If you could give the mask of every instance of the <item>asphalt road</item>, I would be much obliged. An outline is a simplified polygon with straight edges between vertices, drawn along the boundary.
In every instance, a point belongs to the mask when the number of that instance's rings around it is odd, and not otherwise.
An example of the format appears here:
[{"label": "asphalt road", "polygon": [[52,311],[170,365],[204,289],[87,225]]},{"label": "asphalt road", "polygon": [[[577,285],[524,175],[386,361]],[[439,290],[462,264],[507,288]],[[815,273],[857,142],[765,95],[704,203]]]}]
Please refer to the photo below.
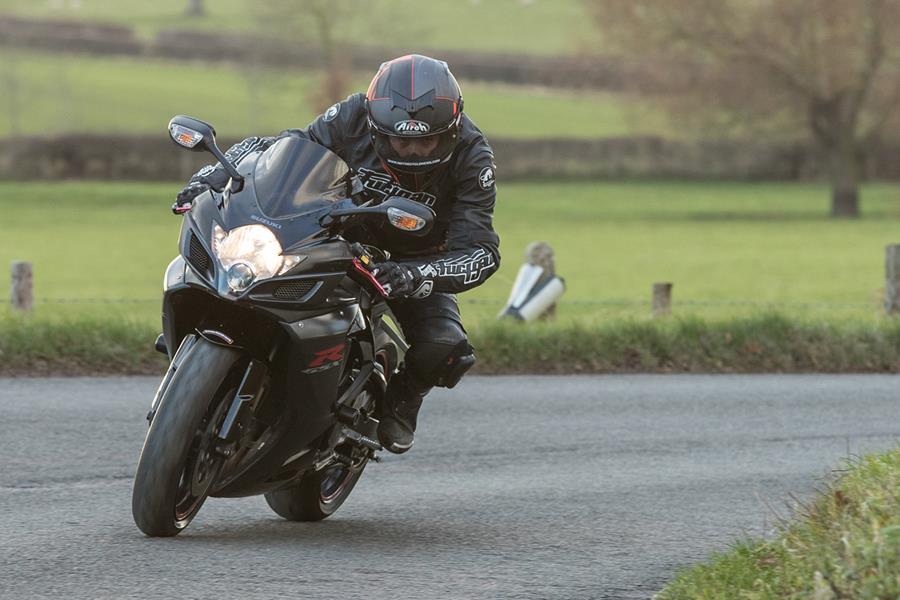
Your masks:
[{"label": "asphalt road", "polygon": [[774,511],[785,515],[790,492],[806,498],[847,456],[894,446],[900,431],[899,376],[584,376],[580,377],[471,377],[453,391],[436,390],[423,407],[416,445],[410,453],[370,466],[349,500],[334,517],[318,524],[288,523],[272,513],[262,498],[209,500],[187,531],[173,539],[146,539],[133,524],[130,511],[131,480],[145,431],[144,415],[157,382],[149,378],[0,380],[0,597],[5,598],[512,598],[647,598],[663,586],[677,568],[703,559],[739,536],[770,533]]}]

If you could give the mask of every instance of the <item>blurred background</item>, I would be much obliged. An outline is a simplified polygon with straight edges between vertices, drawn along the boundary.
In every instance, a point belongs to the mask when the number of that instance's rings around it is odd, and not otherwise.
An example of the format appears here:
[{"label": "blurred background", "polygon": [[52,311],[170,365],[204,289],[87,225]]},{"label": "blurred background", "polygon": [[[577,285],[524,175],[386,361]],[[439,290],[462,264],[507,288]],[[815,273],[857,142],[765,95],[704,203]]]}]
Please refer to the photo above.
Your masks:
[{"label": "blurred background", "polygon": [[[24,259],[34,264],[35,316],[47,319],[91,314],[123,316],[158,323],[162,273],[175,253],[180,220],[168,211],[175,195],[206,156],[180,152],[167,138],[165,126],[173,114],[189,114],[215,124],[222,147],[249,135],[267,135],[305,125],[330,104],[364,88],[381,62],[414,51],[446,60],[462,85],[467,111],[495,147],[498,183],[496,218],[504,264],[490,282],[460,298],[468,324],[492,320],[504,305],[527,244],[540,239],[552,245],[567,289],[557,312],[559,320],[649,319],[652,283],[673,282],[673,313],[717,320],[772,310],[799,318],[876,321],[883,318],[885,246],[900,241],[900,165],[895,106],[900,100],[900,10],[895,0],[797,0],[749,2],[745,0],[461,0],[451,3],[386,0],[0,0],[0,265]],[[0,298],[10,298],[9,276],[0,276]]]}]

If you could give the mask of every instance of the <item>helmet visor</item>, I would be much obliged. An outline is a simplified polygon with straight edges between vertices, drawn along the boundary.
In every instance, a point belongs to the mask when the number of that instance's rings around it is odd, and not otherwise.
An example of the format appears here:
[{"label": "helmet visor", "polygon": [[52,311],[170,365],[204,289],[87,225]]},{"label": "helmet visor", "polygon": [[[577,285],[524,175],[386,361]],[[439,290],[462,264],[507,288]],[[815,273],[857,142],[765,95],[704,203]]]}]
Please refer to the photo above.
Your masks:
[{"label": "helmet visor", "polygon": [[419,173],[429,171],[448,159],[452,153],[456,139],[456,127],[447,131],[429,136],[402,136],[390,135],[379,132],[373,132],[376,152],[387,162],[390,167],[402,172]]},{"label": "helmet visor", "polygon": [[410,137],[388,136],[388,140],[395,155],[401,158],[422,157],[430,157],[435,151],[440,141],[440,134],[421,137]]}]

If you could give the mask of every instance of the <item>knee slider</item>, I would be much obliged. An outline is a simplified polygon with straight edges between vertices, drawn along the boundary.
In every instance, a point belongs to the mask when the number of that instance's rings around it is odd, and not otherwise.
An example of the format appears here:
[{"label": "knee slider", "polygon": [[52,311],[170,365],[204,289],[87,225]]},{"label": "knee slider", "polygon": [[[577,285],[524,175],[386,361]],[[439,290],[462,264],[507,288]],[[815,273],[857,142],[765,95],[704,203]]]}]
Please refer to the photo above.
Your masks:
[{"label": "knee slider", "polygon": [[448,388],[452,388],[456,386],[468,370],[474,366],[476,359],[473,348],[466,339],[454,348],[454,352],[448,358],[442,374],[442,379],[437,385]]}]

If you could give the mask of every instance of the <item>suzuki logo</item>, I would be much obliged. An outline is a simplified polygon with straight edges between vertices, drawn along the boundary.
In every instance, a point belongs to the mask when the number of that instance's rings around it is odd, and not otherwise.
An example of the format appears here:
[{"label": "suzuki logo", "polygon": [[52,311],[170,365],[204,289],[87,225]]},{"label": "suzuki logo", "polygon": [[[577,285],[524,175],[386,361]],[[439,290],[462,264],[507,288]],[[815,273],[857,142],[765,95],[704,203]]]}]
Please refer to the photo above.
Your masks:
[{"label": "suzuki logo", "polygon": [[255,221],[262,223],[271,227],[278,230],[283,229],[281,225],[270,220],[265,218],[260,217],[254,214],[251,214],[250,218]]}]

